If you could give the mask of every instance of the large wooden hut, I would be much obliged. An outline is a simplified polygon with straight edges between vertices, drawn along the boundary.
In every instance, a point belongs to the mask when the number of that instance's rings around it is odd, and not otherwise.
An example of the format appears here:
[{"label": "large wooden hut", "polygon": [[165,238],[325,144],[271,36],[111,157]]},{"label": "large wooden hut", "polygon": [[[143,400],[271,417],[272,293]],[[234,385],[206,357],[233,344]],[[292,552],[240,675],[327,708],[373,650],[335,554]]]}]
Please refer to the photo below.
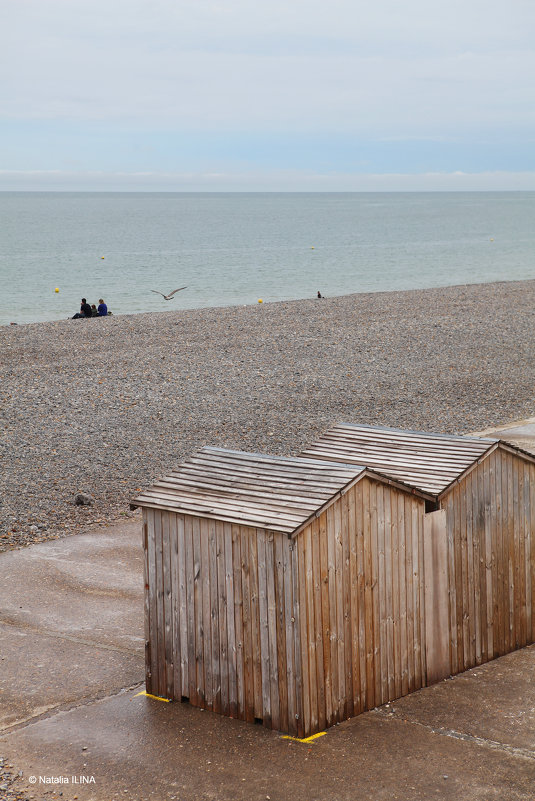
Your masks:
[{"label": "large wooden hut", "polygon": [[363,464],[432,495],[434,500],[426,504],[425,526],[434,537],[433,572],[440,579],[435,589],[436,614],[443,622],[443,637],[438,629],[433,632],[435,665],[428,675],[429,680],[457,673],[534,642],[535,638],[535,456],[501,440],[435,434],[341,423],[330,430],[302,454],[309,457]]},{"label": "large wooden hut", "polygon": [[424,582],[425,566],[433,555],[424,553],[424,511],[432,494],[360,466],[303,458],[285,458],[206,448],[131,502],[142,508],[145,561],[146,681],[148,692],[287,732],[302,737],[426,685],[434,616],[433,582]]}]

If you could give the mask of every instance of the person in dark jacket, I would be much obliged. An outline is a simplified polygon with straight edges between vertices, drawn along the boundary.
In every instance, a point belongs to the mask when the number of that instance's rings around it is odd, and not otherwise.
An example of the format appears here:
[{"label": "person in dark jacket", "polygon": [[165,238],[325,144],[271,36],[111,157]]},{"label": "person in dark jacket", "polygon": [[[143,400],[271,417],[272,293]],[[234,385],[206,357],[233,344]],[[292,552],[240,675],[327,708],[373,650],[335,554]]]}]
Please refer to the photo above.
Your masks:
[{"label": "person in dark jacket", "polygon": [[86,299],[82,298],[80,310],[84,317],[92,317],[92,310],[90,304],[88,304]]},{"label": "person in dark jacket", "polygon": [[75,314],[72,319],[92,317],[92,311],[91,307],[87,302],[86,298],[82,298],[81,303],[80,312]]}]

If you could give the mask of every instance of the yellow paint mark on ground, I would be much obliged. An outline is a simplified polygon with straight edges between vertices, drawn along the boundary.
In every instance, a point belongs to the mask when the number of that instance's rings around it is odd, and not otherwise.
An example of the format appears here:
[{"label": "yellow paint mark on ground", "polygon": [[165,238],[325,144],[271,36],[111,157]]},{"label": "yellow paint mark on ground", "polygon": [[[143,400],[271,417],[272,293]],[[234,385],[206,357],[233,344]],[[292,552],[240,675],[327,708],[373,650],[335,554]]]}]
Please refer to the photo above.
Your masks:
[{"label": "yellow paint mark on ground", "polygon": [[283,739],[287,739],[295,741],[302,743],[308,743],[320,737],[324,736],[327,732],[320,732],[303,739],[298,738],[287,735],[280,737]]},{"label": "yellow paint mark on ground", "polygon": [[133,697],[144,696],[157,700],[165,702],[170,702],[170,699],[168,699],[150,694],[145,691],[142,691],[138,693]]}]

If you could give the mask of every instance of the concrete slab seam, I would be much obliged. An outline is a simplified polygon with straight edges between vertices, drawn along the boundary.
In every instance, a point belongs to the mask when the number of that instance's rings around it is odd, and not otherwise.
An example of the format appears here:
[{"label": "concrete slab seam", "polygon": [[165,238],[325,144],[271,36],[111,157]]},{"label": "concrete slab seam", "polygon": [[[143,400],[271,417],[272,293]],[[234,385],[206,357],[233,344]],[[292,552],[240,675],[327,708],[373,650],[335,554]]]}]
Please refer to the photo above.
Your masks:
[{"label": "concrete slab seam", "polygon": [[392,720],[399,721],[411,725],[419,726],[426,729],[432,733],[472,743],[495,750],[502,751],[511,755],[521,757],[525,759],[535,760],[535,752],[527,749],[492,740],[443,727],[434,727],[409,718],[401,717],[397,717],[390,712],[379,710],[372,711],[379,716]]},{"label": "concrete slab seam", "polygon": [[59,714],[69,712],[75,709],[114,698],[124,693],[132,691],[138,688],[144,682],[139,682],[127,687],[120,688],[115,692],[107,694],[97,694],[90,696],[84,696],[71,702],[64,703],[49,707],[45,712],[42,712],[37,715],[28,717],[11,724],[0,729],[0,741],[4,736],[37,723],[44,719],[51,718]]},{"label": "concrete slab seam", "polygon": [[23,622],[14,621],[4,618],[0,618],[0,624],[5,625],[35,634],[39,634],[41,636],[64,640],[78,644],[94,647],[101,649],[138,656],[143,660],[143,655],[139,649],[115,646],[60,633],[54,632],[27,624]]}]

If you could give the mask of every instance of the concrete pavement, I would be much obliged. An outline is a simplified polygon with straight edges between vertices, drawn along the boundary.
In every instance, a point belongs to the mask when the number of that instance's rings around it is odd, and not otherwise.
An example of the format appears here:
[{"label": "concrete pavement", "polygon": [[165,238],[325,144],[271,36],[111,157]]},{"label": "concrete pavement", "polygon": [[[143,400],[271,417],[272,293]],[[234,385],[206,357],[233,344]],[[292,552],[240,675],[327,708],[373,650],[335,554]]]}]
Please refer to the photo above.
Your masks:
[{"label": "concrete pavement", "polygon": [[0,699],[0,730],[84,698],[108,694],[143,680],[143,590],[140,524],[138,520],[111,529],[35,545],[29,548],[3,553],[0,562]]},{"label": "concrete pavement", "polygon": [[[325,735],[307,743],[289,740],[263,728],[216,716],[184,704],[163,702],[143,696],[143,590],[140,518],[124,524],[0,555],[0,749],[14,773],[23,772],[12,787],[35,799],[130,799],[134,801],[190,799],[297,801],[358,801],[362,799],[424,801],[431,799],[533,801],[535,792],[535,645],[514,653],[329,729]],[[498,435],[535,452],[535,422],[535,418],[502,428]],[[12,791],[0,783],[0,800]]]},{"label": "concrete pavement", "polygon": [[472,435],[486,437],[493,437],[506,440],[525,450],[535,453],[535,417],[531,417],[523,420],[483,430],[484,431],[474,432]]}]

